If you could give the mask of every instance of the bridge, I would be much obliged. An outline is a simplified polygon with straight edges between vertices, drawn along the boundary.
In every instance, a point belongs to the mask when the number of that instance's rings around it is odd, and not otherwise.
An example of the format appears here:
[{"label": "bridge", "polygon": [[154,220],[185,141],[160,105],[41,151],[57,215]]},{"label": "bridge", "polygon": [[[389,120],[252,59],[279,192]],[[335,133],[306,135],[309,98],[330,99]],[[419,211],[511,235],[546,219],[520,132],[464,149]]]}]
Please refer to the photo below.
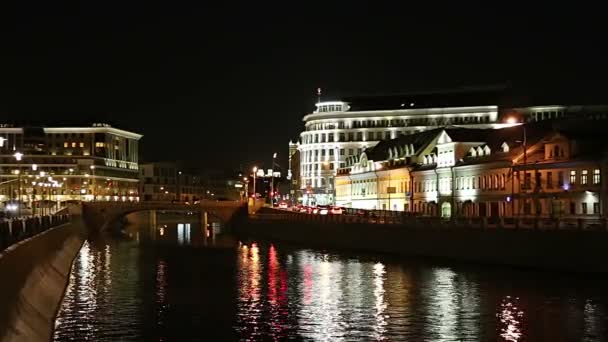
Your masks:
[{"label": "bridge", "polygon": [[93,202],[83,203],[82,208],[82,213],[85,220],[90,227],[97,230],[102,230],[129,214],[134,212],[143,211],[182,211],[195,212],[199,213],[203,216],[209,215],[219,219],[222,223],[227,224],[231,223],[238,215],[247,215],[246,205],[238,201],[221,201],[203,200],[196,204],[164,202]]}]

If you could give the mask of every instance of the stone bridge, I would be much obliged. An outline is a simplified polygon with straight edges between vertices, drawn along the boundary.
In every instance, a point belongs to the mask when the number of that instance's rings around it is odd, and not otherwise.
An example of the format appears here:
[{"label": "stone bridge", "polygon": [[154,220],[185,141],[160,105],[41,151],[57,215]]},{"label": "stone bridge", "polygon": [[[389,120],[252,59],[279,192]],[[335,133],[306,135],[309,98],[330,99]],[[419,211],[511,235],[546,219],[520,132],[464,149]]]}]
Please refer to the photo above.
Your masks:
[{"label": "stone bridge", "polygon": [[96,230],[101,230],[114,223],[130,213],[141,211],[183,211],[196,212],[202,215],[210,215],[220,220],[223,224],[228,224],[241,215],[246,216],[247,212],[246,204],[236,201],[218,201],[204,200],[197,204],[174,203],[168,202],[95,202],[83,203],[82,210],[83,216],[89,227]]}]

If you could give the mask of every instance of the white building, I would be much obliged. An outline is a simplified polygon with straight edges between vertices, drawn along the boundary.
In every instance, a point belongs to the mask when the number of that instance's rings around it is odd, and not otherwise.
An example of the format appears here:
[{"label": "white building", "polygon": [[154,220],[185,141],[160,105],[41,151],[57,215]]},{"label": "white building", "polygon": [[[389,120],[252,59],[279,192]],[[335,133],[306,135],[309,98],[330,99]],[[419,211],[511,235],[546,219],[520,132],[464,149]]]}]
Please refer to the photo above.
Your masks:
[{"label": "white building", "polygon": [[322,204],[334,202],[334,180],[337,169],[346,165],[347,158],[360,155],[363,150],[374,146],[380,141],[443,126],[456,125],[460,127],[479,128],[498,128],[506,125],[499,123],[499,107],[486,100],[472,100],[469,93],[444,95],[432,94],[409,96],[391,96],[348,99],[344,101],[317,102],[315,111],[304,116],[305,130],[301,133],[298,148],[300,155],[300,187],[303,191],[303,202]]}]

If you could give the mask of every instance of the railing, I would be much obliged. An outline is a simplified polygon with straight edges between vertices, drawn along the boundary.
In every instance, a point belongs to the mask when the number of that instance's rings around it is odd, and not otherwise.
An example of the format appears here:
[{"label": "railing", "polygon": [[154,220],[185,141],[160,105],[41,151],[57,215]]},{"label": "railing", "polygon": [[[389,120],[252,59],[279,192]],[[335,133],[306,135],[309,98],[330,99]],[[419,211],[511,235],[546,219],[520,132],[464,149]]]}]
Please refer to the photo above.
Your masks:
[{"label": "railing", "polygon": [[424,216],[417,214],[395,211],[347,209],[343,215],[324,215],[304,213],[276,209],[264,208],[250,218],[254,220],[271,220],[291,222],[327,223],[346,224],[355,224],[362,223],[366,224],[395,225],[410,227],[429,228],[454,228],[469,229],[473,228],[484,229],[519,229],[552,230],[581,230],[608,231],[608,220],[603,218],[551,218],[529,217],[463,217],[447,218]]},{"label": "railing", "polygon": [[0,222],[0,252],[4,250],[12,245],[52,228],[66,223],[70,221],[70,215],[53,215],[49,216],[32,216],[34,217],[7,220]]}]

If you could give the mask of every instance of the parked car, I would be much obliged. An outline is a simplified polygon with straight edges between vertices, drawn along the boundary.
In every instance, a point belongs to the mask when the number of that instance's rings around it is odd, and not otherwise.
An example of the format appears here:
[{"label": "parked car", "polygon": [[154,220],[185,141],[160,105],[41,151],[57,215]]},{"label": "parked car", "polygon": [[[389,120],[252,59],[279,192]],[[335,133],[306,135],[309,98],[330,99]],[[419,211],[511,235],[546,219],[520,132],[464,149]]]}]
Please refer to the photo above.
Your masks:
[{"label": "parked car", "polygon": [[298,204],[291,207],[292,211],[299,212],[300,212],[303,207],[303,206],[304,205]]},{"label": "parked car", "polygon": [[285,202],[279,202],[278,204],[278,208],[283,209],[287,209],[288,207],[287,203]]},{"label": "parked car", "polygon": [[330,209],[330,207],[326,205],[320,205],[315,208],[316,210],[315,214],[323,215],[327,215],[329,213]]},{"label": "parked car", "polygon": [[341,207],[337,206],[332,206],[330,210],[330,214],[335,215],[341,215],[343,214],[345,210]]}]

